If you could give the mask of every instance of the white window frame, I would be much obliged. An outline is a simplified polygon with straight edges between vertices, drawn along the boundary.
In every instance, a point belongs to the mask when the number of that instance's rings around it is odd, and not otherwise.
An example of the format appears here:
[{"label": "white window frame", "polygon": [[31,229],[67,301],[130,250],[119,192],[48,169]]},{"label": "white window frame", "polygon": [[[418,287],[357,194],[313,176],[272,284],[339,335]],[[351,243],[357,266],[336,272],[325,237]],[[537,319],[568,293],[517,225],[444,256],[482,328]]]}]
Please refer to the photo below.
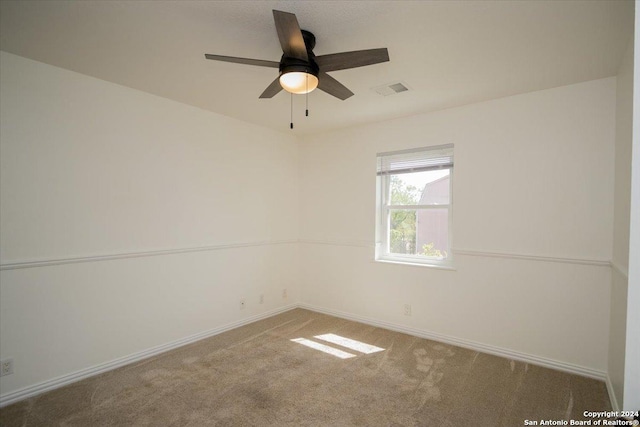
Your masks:
[{"label": "white window frame", "polygon": [[[453,201],[453,144],[442,145],[415,149],[381,153],[377,153],[378,168],[377,172],[376,221],[376,246],[375,257],[376,261],[425,266],[453,269],[452,236]],[[442,259],[420,255],[402,254],[391,253],[389,249],[390,245],[389,239],[390,215],[391,210],[404,209],[416,210],[431,209],[442,209],[448,207],[448,236],[447,259]],[[402,173],[409,173],[430,170],[442,170],[449,169],[449,203],[445,205],[389,205],[391,175]],[[393,158],[398,156],[409,159],[407,167],[390,171],[384,164],[386,159]],[[448,157],[451,161],[445,162],[444,157]],[[435,164],[428,165],[433,158]]]}]

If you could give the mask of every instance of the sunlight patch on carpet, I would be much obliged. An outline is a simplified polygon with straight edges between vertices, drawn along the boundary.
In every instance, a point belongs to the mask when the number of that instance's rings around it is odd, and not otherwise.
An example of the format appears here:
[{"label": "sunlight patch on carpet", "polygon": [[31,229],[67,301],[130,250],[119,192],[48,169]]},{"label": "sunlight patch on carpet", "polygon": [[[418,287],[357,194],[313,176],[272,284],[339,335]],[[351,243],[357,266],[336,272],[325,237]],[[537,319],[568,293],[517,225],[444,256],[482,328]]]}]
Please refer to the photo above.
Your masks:
[{"label": "sunlight patch on carpet", "polygon": [[290,339],[292,341],[306,346],[332,355],[339,358],[344,359],[356,357],[356,355],[316,342],[303,338]]},{"label": "sunlight patch on carpet", "polygon": [[315,336],[315,338],[345,347],[365,354],[369,354],[385,350],[379,347],[341,336],[335,334],[331,334],[327,334]]}]

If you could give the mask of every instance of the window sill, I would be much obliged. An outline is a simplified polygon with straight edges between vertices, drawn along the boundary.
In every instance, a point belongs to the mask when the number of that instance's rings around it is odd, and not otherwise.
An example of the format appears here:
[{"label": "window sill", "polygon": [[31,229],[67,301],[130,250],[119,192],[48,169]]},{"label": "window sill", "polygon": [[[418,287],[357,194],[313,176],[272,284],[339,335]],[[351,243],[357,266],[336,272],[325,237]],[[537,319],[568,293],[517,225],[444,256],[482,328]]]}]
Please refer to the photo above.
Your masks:
[{"label": "window sill", "polygon": [[402,260],[382,259],[374,259],[374,262],[388,264],[403,265],[407,266],[420,267],[453,271],[458,271],[452,265],[438,264],[433,264],[417,262],[406,261]]}]

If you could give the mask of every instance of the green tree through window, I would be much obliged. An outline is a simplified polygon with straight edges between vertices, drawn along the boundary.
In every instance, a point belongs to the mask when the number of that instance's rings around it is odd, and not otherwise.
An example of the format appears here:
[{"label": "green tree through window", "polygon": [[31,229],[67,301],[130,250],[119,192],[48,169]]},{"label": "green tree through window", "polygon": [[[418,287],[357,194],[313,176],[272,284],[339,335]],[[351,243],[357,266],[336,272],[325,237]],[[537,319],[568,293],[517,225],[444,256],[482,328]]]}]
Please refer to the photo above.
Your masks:
[{"label": "green tree through window", "polygon": [[[407,253],[411,254],[415,253],[416,237],[416,210],[392,210],[390,214],[390,251],[393,253]],[[390,186],[391,200],[391,205],[410,205],[418,202],[420,195],[420,191],[415,187],[411,185],[407,185],[397,176],[391,176]]]}]

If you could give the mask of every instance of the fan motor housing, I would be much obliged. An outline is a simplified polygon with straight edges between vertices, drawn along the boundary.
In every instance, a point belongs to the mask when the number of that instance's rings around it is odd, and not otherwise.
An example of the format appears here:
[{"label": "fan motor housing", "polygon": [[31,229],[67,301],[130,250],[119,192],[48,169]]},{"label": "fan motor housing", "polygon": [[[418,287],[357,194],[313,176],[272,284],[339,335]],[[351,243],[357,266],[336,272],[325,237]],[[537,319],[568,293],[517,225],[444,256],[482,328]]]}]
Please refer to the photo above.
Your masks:
[{"label": "fan motor housing", "polygon": [[297,58],[290,57],[283,55],[280,60],[279,69],[281,75],[291,72],[302,72],[311,74],[317,77],[319,73],[319,67],[314,60],[315,56],[312,49],[315,47],[316,41],[314,34],[306,30],[301,30],[309,60],[307,61]]},{"label": "fan motor housing", "polygon": [[302,35],[306,48],[308,52],[312,51],[314,48],[316,43],[316,39],[314,34],[309,31],[305,30],[301,30]]},{"label": "fan motor housing", "polygon": [[311,74],[317,77],[319,73],[319,68],[311,56],[309,57],[309,61],[305,61],[297,58],[287,57],[283,55],[281,59],[279,67],[280,75],[285,74],[291,72],[302,72],[306,73]]}]

